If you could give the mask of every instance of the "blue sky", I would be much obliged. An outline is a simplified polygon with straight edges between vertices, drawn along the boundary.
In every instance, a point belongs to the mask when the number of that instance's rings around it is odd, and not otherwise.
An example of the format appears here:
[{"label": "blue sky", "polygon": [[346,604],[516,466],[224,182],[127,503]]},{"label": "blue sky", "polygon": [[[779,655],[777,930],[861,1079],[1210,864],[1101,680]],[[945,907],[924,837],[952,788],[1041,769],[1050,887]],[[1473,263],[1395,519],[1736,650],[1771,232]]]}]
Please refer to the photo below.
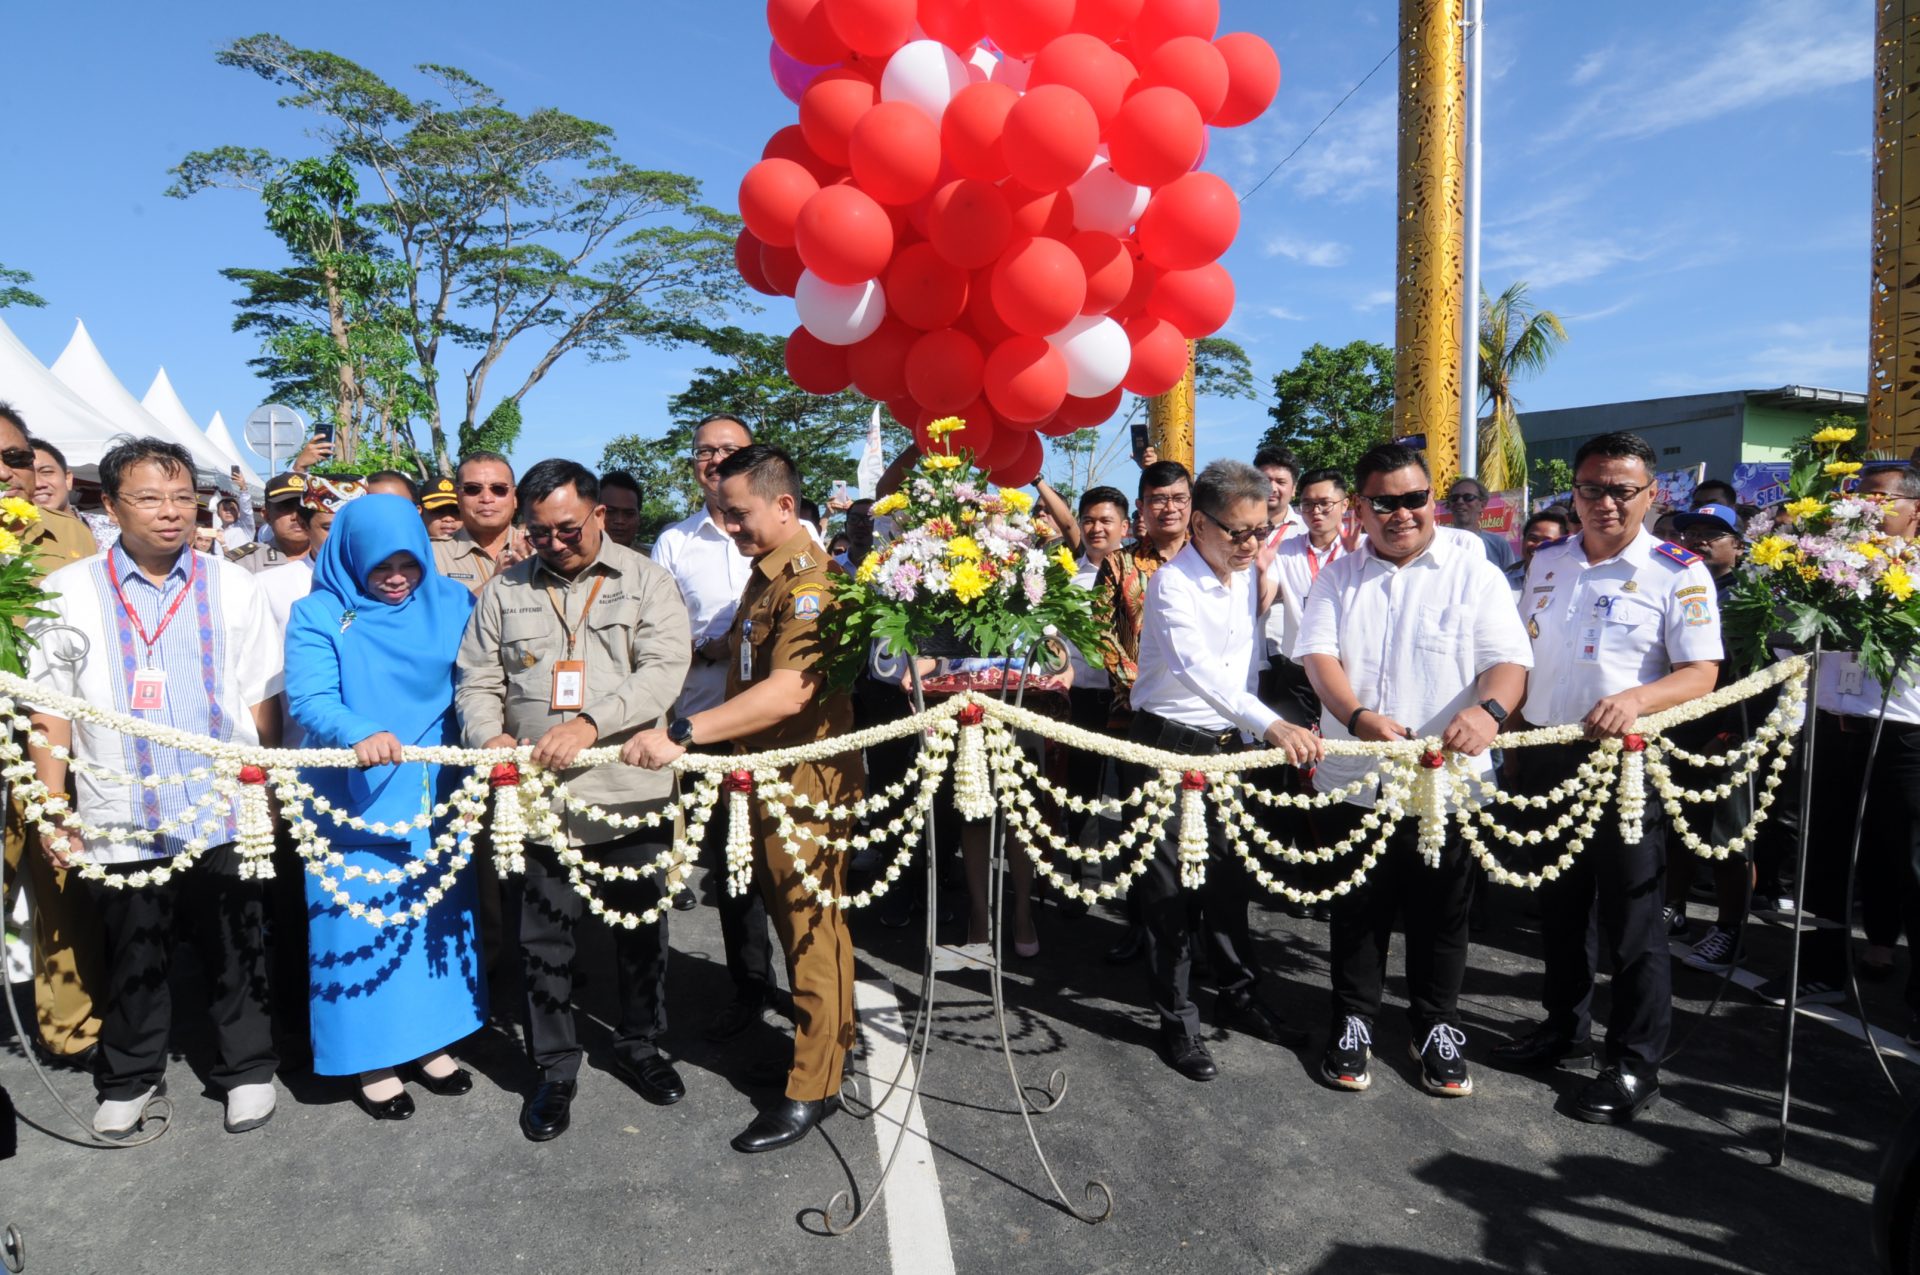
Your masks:
[{"label": "blue sky", "polygon": [[[1801,383],[1856,390],[1865,386],[1872,12],[1868,0],[1702,0],[1571,5],[1561,0],[1487,0],[1484,281],[1492,292],[1519,278],[1566,320],[1572,339],[1551,370],[1519,390],[1524,407],[1551,408],[1705,390]],[[738,180],[769,134],[795,117],[767,76],[763,7],[752,0],[648,0],[628,5],[372,4],[347,2],[264,15],[254,3],[17,5],[5,20],[11,55],[0,98],[11,125],[0,137],[0,262],[32,271],[50,306],[3,316],[38,357],[51,363],[79,317],[136,396],[163,363],[190,411],[203,421],[218,407],[234,426],[265,393],[246,366],[254,344],[229,330],[233,291],[216,270],[278,261],[251,196],[215,192],[184,202],[163,198],[167,168],[189,150],[230,142],[299,153],[300,117],[275,108],[270,86],[212,61],[224,41],[264,29],[350,57],[411,89],[413,63],[449,62],[493,85],[517,110],[552,105],[614,126],[627,159],[701,177],[711,203],[732,209]],[[1228,256],[1240,302],[1226,334],[1246,346],[1264,386],[1312,342],[1392,341],[1395,85],[1390,63],[1244,209],[1242,236]],[[1215,135],[1208,166],[1246,191],[1393,45],[1394,0],[1223,0],[1223,29],[1253,30],[1275,45],[1285,71],[1278,101],[1259,122]],[[519,461],[560,453],[596,462],[606,437],[661,428],[668,396],[684,386],[699,352],[639,349],[619,363],[567,359],[528,399]],[[1202,400],[1199,455],[1246,455],[1268,422],[1262,403]],[[783,332],[793,325],[790,303],[781,298],[746,323]]]}]

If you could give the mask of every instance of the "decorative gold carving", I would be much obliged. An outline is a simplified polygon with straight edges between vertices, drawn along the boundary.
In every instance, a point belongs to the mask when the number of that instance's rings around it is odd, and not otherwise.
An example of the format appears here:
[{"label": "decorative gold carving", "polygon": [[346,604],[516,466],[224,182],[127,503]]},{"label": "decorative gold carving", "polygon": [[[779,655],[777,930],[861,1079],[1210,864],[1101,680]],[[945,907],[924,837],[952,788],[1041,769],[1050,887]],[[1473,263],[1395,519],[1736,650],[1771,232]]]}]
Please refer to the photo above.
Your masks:
[{"label": "decorative gold carving", "polygon": [[1868,408],[1871,445],[1905,458],[1920,444],[1920,148],[1920,6],[1920,0],[1880,0],[1877,7],[1871,256],[1872,274],[1869,344]]},{"label": "decorative gold carving", "polygon": [[1194,345],[1189,341],[1189,358],[1186,373],[1172,389],[1148,400],[1149,439],[1159,459],[1179,461],[1192,473],[1195,461],[1195,378]]},{"label": "decorative gold carving", "polygon": [[1402,0],[1398,148],[1399,173],[1395,331],[1395,435],[1424,434],[1435,487],[1442,491],[1458,471],[1461,340],[1464,309],[1465,82],[1463,36],[1464,0]]}]

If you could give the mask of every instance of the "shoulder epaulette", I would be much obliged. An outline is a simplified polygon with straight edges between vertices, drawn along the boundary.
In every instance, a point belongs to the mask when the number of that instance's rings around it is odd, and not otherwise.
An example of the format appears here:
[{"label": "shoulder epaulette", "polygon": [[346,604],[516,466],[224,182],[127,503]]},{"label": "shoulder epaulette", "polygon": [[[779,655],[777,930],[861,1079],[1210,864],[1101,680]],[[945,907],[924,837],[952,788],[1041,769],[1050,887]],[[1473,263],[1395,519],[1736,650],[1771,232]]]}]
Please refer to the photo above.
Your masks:
[{"label": "shoulder epaulette", "polygon": [[1655,546],[1654,553],[1683,568],[1700,564],[1704,561],[1700,556],[1685,548],[1667,541],[1663,541]]}]

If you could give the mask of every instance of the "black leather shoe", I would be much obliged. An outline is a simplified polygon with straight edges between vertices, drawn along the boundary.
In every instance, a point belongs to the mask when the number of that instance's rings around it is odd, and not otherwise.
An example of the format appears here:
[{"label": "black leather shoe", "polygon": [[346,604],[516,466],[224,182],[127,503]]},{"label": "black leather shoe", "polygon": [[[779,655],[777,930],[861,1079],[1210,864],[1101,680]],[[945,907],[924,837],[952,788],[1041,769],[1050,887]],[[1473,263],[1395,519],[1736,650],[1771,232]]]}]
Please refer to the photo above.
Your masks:
[{"label": "black leather shoe", "polygon": [[1170,1066],[1188,1079],[1198,1082],[1211,1081],[1219,1074],[1217,1065],[1203,1041],[1197,1037],[1180,1034],[1167,1033],[1162,1036],[1161,1053]]},{"label": "black leather shoe", "polygon": [[1146,941],[1146,933],[1143,927],[1131,926],[1117,943],[1108,949],[1105,959],[1110,964],[1123,964],[1131,962],[1144,952]]},{"label": "black leather shoe", "polygon": [[778,1149],[800,1140],[838,1106],[837,1099],[807,1100],[784,1099],[772,1108],[759,1114],[744,1131],[731,1140],[734,1150],[746,1153],[759,1153]]},{"label": "black leather shoe", "polygon": [[674,896],[673,905],[674,910],[683,912],[696,909],[699,905],[699,899],[693,891],[684,889]]},{"label": "black leather shoe", "polygon": [[531,1141],[542,1142],[556,1138],[566,1131],[570,1123],[570,1108],[578,1087],[576,1081],[541,1081],[524,1103],[520,1117],[521,1132]]},{"label": "black leather shoe", "polygon": [[1218,996],[1215,1007],[1215,1026],[1225,1029],[1237,1029],[1260,1037],[1285,1048],[1295,1048],[1305,1044],[1308,1038],[1306,1032],[1288,1024],[1278,1011],[1248,992]]},{"label": "black leather shoe", "polygon": [[1590,1038],[1574,1041],[1543,1027],[1512,1040],[1494,1046],[1489,1053],[1496,1066],[1512,1069],[1547,1069],[1551,1068],[1584,1069],[1590,1066],[1595,1055]]},{"label": "black leather shoe", "polygon": [[1588,1123],[1625,1124],[1632,1120],[1639,1111],[1658,1096],[1659,1087],[1656,1075],[1641,1076],[1623,1067],[1609,1066],[1584,1087],[1575,1098],[1570,1112],[1577,1118]]},{"label": "black leather shoe", "polygon": [[368,1098],[363,1090],[355,1088],[355,1101],[370,1116],[377,1121],[403,1121],[411,1118],[416,1113],[416,1106],[410,1094],[404,1089],[394,1097],[383,1101],[376,1102]]},{"label": "black leather shoe", "polygon": [[735,1038],[762,1021],[765,1006],[763,1002],[755,1000],[734,999],[712,1020],[703,1035],[710,1042],[723,1042]]},{"label": "black leather shoe", "polygon": [[459,1096],[469,1093],[473,1087],[472,1076],[463,1068],[457,1068],[447,1075],[440,1077],[431,1076],[423,1068],[416,1066],[413,1070],[416,1081],[431,1094],[443,1097]]},{"label": "black leather shoe", "polygon": [[636,1090],[646,1100],[656,1105],[672,1105],[685,1097],[686,1091],[683,1080],[675,1068],[662,1056],[656,1053],[636,1059],[615,1058],[614,1067],[616,1073]]}]

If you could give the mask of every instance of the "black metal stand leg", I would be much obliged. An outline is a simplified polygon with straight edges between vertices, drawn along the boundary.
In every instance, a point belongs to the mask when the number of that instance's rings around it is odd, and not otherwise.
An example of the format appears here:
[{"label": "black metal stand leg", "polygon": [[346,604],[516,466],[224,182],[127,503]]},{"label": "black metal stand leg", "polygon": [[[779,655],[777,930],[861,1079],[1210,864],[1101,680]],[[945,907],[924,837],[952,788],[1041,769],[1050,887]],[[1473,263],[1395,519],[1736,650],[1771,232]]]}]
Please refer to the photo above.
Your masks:
[{"label": "black metal stand leg", "polygon": [[1808,660],[1808,694],[1803,725],[1803,755],[1805,770],[1800,797],[1800,826],[1798,835],[1795,894],[1794,928],[1788,979],[1777,1138],[1771,1162],[1776,1167],[1785,1165],[1790,1116],[1793,1051],[1797,1019],[1797,995],[1800,973],[1801,927],[1803,920],[1810,826],[1811,800],[1814,778],[1817,702],[1820,666],[1822,657],[1820,640],[1816,639]]}]

